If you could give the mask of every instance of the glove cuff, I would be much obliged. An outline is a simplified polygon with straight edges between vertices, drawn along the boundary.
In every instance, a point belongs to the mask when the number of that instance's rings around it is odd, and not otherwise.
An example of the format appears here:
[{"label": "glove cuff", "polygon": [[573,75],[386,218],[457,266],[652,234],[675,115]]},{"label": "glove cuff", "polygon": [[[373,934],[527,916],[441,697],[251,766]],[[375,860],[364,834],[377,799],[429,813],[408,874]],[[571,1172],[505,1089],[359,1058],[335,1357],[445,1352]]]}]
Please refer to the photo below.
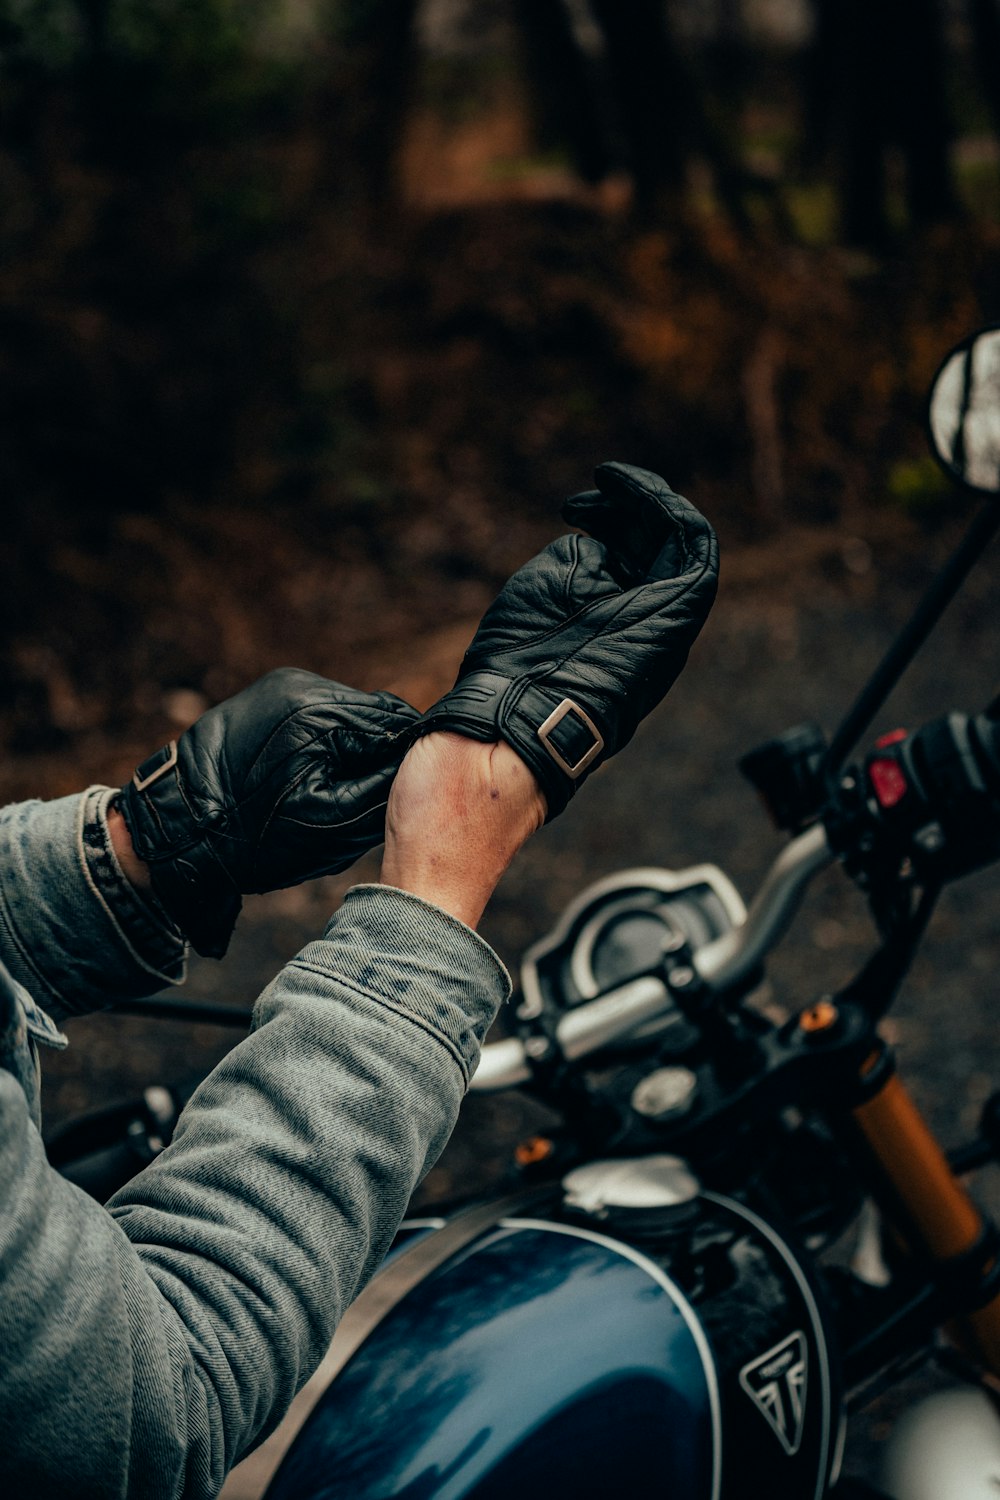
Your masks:
[{"label": "glove cuff", "polygon": [[137,856],[147,864],[155,896],[194,949],[204,957],[223,958],[242,905],[240,893],[213,855],[183,793],[178,768],[177,742],[172,741],[141,764],[116,799]]},{"label": "glove cuff", "polygon": [[204,957],[219,959],[225,956],[238,917],[242,908],[242,897],[206,845],[202,843],[180,856],[149,863],[150,877],[155,895],[197,953]]},{"label": "glove cuff", "polygon": [[118,804],[127,827],[137,856],[148,863],[167,858],[196,840],[197,830],[192,812],[182,792],[178,770],[178,745],[172,741],[145,760],[135,771],[132,778],[119,793]]},{"label": "glove cuff", "polygon": [[584,707],[555,687],[531,682],[513,684],[499,673],[475,672],[468,674],[423,717],[416,731],[421,735],[437,730],[450,730],[483,741],[505,740],[531,769],[546,796],[548,821],[560,813],[605,750],[605,736]]}]

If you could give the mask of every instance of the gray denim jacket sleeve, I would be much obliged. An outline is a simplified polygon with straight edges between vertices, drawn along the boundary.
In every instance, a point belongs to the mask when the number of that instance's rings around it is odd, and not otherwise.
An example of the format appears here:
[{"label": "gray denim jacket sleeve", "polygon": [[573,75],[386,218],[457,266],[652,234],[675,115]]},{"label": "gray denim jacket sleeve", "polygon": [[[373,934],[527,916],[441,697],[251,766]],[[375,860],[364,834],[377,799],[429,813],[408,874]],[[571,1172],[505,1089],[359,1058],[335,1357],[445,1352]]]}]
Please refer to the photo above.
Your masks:
[{"label": "gray denim jacket sleeve", "polygon": [[[363,886],[351,890],[324,934],[286,966],[258,1000],[253,1031],[207,1078],[186,1107],[171,1146],[103,1209],[49,1168],[24,1090],[12,1071],[0,1069],[0,1470],[11,1494],[101,1500],[215,1497],[230,1466],[273,1428],[324,1352],[342,1313],[379,1264],[415,1185],[447,1141],[488,1025],[510,988],[505,969],[477,934],[417,898],[385,887]],[[32,967],[59,993],[57,955],[31,954]],[[84,881],[64,907],[88,907]]]},{"label": "gray denim jacket sleeve", "polygon": [[186,945],[157,901],[140,896],[123,875],[113,851],[107,825],[107,810],[115,790],[96,786],[77,796],[16,804],[0,809],[0,959],[13,977],[56,1022],[182,982],[185,973]]}]

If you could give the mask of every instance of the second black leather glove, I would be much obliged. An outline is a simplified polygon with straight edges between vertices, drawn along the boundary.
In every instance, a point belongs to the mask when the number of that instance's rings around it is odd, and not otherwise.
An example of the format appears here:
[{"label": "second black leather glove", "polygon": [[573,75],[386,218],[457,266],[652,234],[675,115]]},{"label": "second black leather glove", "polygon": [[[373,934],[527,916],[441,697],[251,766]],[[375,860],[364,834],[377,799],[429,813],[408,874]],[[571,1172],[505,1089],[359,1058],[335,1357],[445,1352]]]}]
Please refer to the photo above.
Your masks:
[{"label": "second black leather glove", "polygon": [[447,729],[484,741],[505,739],[530,766],[546,795],[549,819],[559,813],[588,772],[627,743],[642,718],[662,699],[682,669],[716,594],[718,551],[714,530],[700,513],[654,473],[620,463],[606,463],[596,470],[597,490],[573,497],[563,508],[564,518],[592,534],[561,537],[512,576],[487,612],[464,659],[455,687],[421,719],[420,733]]},{"label": "second black leather glove", "polygon": [[388,790],[420,716],[402,700],[389,693],[365,693],[298,669],[279,669],[205,714],[183,735],[141,765],[118,799],[136,854],[148,864],[153,888],[163,907],[200,954],[220,958],[225,952],[245,893],[270,891],[341,870],[383,839]]}]

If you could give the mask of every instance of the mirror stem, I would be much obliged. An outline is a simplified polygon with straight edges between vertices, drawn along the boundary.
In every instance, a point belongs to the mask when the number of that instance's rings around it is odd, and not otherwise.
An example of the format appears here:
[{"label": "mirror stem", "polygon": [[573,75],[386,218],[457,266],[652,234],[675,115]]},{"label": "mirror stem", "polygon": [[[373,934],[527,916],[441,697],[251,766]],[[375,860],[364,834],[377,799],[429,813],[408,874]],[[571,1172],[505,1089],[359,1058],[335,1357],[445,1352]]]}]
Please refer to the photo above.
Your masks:
[{"label": "mirror stem", "polygon": [[890,647],[833,736],[825,761],[825,774],[828,785],[832,783],[847,756],[870,724],[1000,526],[1000,504],[991,499],[978,512],[958,546],[934,578],[909,620]]}]

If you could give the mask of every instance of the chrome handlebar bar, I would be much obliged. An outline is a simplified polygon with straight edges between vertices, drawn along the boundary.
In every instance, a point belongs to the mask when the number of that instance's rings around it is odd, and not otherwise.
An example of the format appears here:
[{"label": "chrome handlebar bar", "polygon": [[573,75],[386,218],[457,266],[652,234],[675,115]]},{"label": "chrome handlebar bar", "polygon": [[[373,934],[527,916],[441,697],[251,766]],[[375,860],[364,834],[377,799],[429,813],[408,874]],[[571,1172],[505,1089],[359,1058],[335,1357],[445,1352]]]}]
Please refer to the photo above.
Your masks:
[{"label": "chrome handlebar bar", "polygon": [[832,862],[834,856],[829,846],[825,827],[818,822],[789,842],[773,863],[751,903],[744,922],[696,952],[693,959],[694,965],[703,980],[716,990],[731,989],[749,977],[785,934],[811,879]]},{"label": "chrome handlebar bar", "polygon": [[[744,923],[693,953],[693,964],[701,978],[715,991],[733,989],[749,977],[784,935],[812,878],[833,860],[824,827],[818,823],[790,841],[772,865],[749,908]],[[556,1025],[556,1041],[564,1057],[571,1060],[584,1057],[663,1015],[673,1004],[666,984],[654,976],[643,976],[565,1013]],[[518,1086],[531,1080],[531,1039],[526,1042],[513,1038],[483,1046],[481,1060],[469,1086],[475,1091],[494,1091]],[[538,1038],[540,1051],[545,1050],[545,1040]]]}]

